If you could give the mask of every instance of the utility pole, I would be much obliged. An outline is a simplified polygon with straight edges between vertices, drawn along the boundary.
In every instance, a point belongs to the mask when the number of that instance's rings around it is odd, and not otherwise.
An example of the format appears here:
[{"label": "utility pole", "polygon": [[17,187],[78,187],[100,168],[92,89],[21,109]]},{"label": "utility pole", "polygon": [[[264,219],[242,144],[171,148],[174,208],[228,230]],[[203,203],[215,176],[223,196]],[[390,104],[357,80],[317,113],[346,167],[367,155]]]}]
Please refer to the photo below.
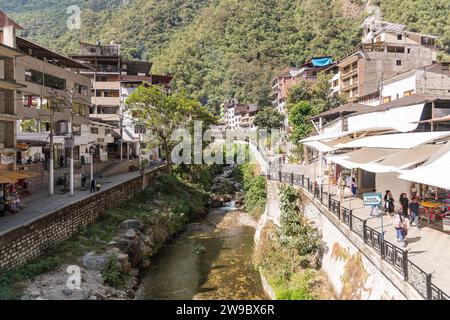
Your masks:
[{"label": "utility pole", "polygon": [[74,196],[74,146],[75,140],[74,142],[73,129],[73,101],[74,91],[72,88],[69,92],[69,101],[70,107],[69,105],[70,115],[70,122],[68,127],[70,143],[70,176],[69,181],[70,179],[70,196]]},{"label": "utility pole", "polygon": [[50,123],[50,140],[49,161],[49,194],[50,196],[54,194],[54,136],[53,129],[54,131],[53,125],[54,111],[56,106],[54,105],[56,101],[55,100],[55,93],[52,91],[49,96],[47,103],[48,103],[51,110]]}]

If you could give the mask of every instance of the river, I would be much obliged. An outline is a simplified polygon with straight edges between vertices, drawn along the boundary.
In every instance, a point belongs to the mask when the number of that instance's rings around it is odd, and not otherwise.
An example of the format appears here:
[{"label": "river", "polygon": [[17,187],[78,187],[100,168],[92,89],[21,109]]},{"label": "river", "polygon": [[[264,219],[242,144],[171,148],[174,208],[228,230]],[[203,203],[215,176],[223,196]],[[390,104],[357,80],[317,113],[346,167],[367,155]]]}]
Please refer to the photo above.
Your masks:
[{"label": "river", "polygon": [[152,264],[145,272],[142,279],[140,299],[153,300],[172,300],[176,299],[191,300],[248,300],[269,299],[264,292],[259,273],[253,268],[252,257],[254,246],[255,222],[244,214],[235,208],[232,201],[227,207],[211,210],[206,218],[198,223],[190,224],[185,232],[181,234],[158,253],[152,260]]}]

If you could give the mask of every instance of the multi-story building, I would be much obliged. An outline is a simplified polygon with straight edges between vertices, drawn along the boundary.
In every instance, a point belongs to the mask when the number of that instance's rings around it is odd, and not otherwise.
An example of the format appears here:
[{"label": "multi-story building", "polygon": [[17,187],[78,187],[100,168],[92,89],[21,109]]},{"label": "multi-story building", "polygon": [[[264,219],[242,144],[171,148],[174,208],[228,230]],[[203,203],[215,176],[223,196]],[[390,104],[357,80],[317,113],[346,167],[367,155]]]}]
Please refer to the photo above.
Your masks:
[{"label": "multi-story building", "polygon": [[416,94],[430,94],[444,96],[450,96],[450,71],[448,63],[434,63],[434,64],[420,68],[411,70],[386,80],[382,82],[380,99],[378,100],[378,104],[385,103],[404,97]]},{"label": "multi-story building", "polygon": [[338,62],[339,76],[340,94],[350,102],[359,102],[359,99],[372,100],[379,98],[380,84],[384,80],[412,69],[419,68],[432,64],[436,59],[437,48],[435,44],[435,36],[421,34],[407,31],[405,25],[396,24],[372,19],[367,19],[362,26],[364,29],[364,38],[361,45],[352,52],[348,54]]},{"label": "multi-story building", "polygon": [[[16,39],[15,34],[15,29],[23,29],[1,12],[0,13],[0,26],[2,30],[0,34],[1,39],[0,43],[0,171],[14,171],[16,162],[16,143],[15,130],[17,118],[15,104],[15,92],[20,86],[15,79],[15,59],[22,54],[14,48]],[[0,178],[0,184],[6,182]],[[3,179],[7,179],[5,176]]]},{"label": "multi-story building", "polygon": [[123,59],[120,54],[120,46],[116,44],[104,45],[98,41],[96,44],[80,43],[80,54],[70,56],[85,67],[80,73],[90,77],[92,84],[92,104],[89,115],[91,119],[114,126],[114,130],[115,142],[108,145],[108,153],[111,158],[130,158],[136,156],[139,151],[139,136],[133,132],[135,120],[130,112],[126,111],[125,104],[126,97],[133,92],[133,90],[144,83],[148,83],[161,86],[162,90],[170,93],[170,83],[173,77],[162,75],[151,75],[152,62],[131,61]]},{"label": "multi-story building", "polygon": [[272,100],[273,107],[277,109],[280,113],[285,113],[285,104],[291,87],[296,84],[302,81],[316,81],[319,71],[323,70],[332,64],[332,60],[330,56],[325,56],[323,57],[315,57],[307,61],[298,68],[285,68],[272,82]]},{"label": "multi-story building", "polygon": [[257,105],[251,104],[242,104],[235,100],[228,100],[224,105],[224,118],[226,129],[232,130],[241,129],[254,129],[255,127],[253,123],[255,117],[258,111]]}]

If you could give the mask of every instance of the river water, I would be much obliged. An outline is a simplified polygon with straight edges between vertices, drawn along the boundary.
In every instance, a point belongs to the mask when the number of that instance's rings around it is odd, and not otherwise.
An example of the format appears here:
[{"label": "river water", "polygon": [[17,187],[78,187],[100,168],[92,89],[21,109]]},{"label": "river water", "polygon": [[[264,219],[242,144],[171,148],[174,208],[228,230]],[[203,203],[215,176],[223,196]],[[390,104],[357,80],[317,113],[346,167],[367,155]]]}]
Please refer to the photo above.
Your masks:
[{"label": "river water", "polygon": [[233,203],[229,203],[229,207],[211,210],[207,217],[198,223],[189,225],[187,230],[170,243],[155,256],[150,267],[146,270],[142,281],[140,298],[148,300],[170,300],[174,299],[191,300],[221,300],[226,299],[235,300],[239,299],[246,300],[269,299],[264,292],[259,273],[254,268],[251,260],[254,248],[255,223],[244,214],[233,207]]}]

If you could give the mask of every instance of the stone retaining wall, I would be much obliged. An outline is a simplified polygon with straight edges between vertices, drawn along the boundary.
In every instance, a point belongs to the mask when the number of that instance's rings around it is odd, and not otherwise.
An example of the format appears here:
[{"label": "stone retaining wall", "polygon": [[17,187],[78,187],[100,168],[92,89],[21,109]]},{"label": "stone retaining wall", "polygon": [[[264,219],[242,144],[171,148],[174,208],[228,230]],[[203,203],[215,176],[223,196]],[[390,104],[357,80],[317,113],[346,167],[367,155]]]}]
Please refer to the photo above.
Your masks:
[{"label": "stone retaining wall", "polygon": [[[88,225],[94,222],[105,210],[117,206],[123,202],[132,198],[142,190],[142,178],[138,177],[118,185],[96,193],[91,196],[80,201],[57,210],[35,220],[10,231],[0,236],[0,270],[7,270],[21,265],[33,259],[38,257],[51,245],[68,239],[73,235]],[[146,185],[148,185],[160,171],[165,169],[161,168],[146,174]]]}]

